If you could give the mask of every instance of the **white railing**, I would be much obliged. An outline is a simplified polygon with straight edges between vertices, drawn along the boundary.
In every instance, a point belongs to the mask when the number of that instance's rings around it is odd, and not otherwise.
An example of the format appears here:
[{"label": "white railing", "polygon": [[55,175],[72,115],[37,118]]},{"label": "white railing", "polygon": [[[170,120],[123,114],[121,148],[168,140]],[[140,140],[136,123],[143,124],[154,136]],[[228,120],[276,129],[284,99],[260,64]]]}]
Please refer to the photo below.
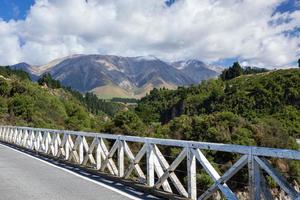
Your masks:
[{"label": "white railing", "polygon": [[[135,175],[138,181],[152,188],[161,189],[170,193],[175,193],[191,199],[207,199],[213,195],[218,189],[226,199],[237,199],[236,195],[226,183],[244,167],[247,166],[249,174],[249,191],[250,199],[254,200],[263,199],[272,199],[272,195],[261,172],[263,172],[269,175],[291,199],[295,199],[300,200],[300,195],[270,163],[265,157],[300,160],[300,151],[235,145],[188,141],[148,138],[128,136],[95,133],[22,127],[4,126],[0,126],[0,141],[12,144],[72,162],[83,166],[87,166],[126,179],[132,179],[135,171]],[[241,155],[239,159],[221,176],[202,152],[206,150],[227,152]],[[197,194],[197,187],[196,180],[197,168],[201,166],[214,182],[206,191]],[[179,148],[182,150],[170,164],[162,153],[165,147]],[[176,168],[186,160],[186,181],[180,180],[176,174]],[[133,152],[133,143],[137,149],[139,143],[141,147],[135,156]]]}]

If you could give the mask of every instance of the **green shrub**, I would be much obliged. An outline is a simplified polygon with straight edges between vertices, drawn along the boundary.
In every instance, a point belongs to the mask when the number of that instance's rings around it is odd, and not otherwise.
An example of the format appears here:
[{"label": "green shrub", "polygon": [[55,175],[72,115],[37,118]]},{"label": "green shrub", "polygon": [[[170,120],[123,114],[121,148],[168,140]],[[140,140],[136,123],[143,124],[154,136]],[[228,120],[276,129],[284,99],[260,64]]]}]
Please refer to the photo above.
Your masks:
[{"label": "green shrub", "polygon": [[0,94],[1,96],[5,96],[9,95],[10,87],[9,89],[9,84],[4,79],[0,78]]},{"label": "green shrub", "polygon": [[34,110],[33,102],[31,97],[22,95],[15,95],[10,101],[8,106],[11,114],[12,114],[15,116],[20,117],[26,121],[31,121]]}]

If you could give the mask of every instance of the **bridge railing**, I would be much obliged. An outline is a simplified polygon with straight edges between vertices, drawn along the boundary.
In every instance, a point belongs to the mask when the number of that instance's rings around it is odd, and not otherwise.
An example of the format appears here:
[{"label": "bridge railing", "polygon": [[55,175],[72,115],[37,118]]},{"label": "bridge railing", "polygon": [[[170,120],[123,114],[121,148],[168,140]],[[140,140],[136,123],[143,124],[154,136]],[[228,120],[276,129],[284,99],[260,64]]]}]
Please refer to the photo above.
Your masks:
[{"label": "bridge railing", "polygon": [[[263,199],[272,199],[272,196],[262,172],[268,174],[287,195],[292,199],[300,200],[300,195],[270,163],[265,157],[296,160],[300,161],[300,151],[237,145],[223,144],[166,139],[146,138],[129,136],[59,130],[33,128],[25,127],[0,126],[0,141],[12,144],[35,151],[72,162],[79,165],[92,167],[97,170],[108,173],[126,179],[130,179],[135,175],[138,181],[154,189],[160,189],[170,193],[175,193],[187,198],[194,199],[209,199],[217,190],[227,199],[238,199],[237,196],[226,183],[243,168],[248,168],[249,182],[248,184],[250,199],[254,200]],[[221,175],[207,158],[204,152],[205,150],[214,151],[227,152],[241,155],[238,159],[226,172]],[[198,194],[196,177],[199,165],[211,178],[214,183],[206,190]],[[162,152],[165,147],[179,148],[180,150],[175,159],[170,162]],[[176,170],[179,165],[185,165],[186,173],[185,182],[176,175]],[[136,149],[140,147],[135,155],[132,146]]]}]

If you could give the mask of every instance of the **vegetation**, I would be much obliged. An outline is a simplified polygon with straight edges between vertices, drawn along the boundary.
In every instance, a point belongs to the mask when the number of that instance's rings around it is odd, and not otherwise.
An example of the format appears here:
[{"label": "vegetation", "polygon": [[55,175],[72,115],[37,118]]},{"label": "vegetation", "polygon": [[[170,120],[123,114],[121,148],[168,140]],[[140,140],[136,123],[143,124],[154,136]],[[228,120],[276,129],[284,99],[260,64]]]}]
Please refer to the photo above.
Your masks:
[{"label": "vegetation", "polygon": [[[166,138],[236,144],[247,145],[253,145],[278,148],[294,149],[298,150],[299,146],[294,139],[300,137],[300,69],[279,70],[271,72],[243,75],[236,63],[232,70],[227,71],[227,74],[223,72],[220,79],[204,81],[199,86],[184,87],[180,87],[176,90],[158,89],[153,90],[149,95],[141,99],[141,100],[136,108],[136,112],[145,124],[152,128],[156,136]],[[286,171],[288,175],[294,176],[300,183],[300,162],[288,162],[280,160],[273,163],[279,168]],[[217,153],[209,153],[208,157],[216,163],[222,165],[217,165],[217,169],[222,170],[236,159],[235,155],[230,155],[219,152]],[[239,176],[237,180],[247,182],[246,178]],[[204,175],[200,173],[200,177],[206,180]]]},{"label": "vegetation", "polygon": [[69,92],[83,104],[84,104],[91,113],[98,115],[102,113],[104,113],[110,116],[113,116],[118,112],[125,109],[127,108],[122,104],[117,103],[113,102],[109,102],[104,100],[99,99],[95,94],[89,92],[84,95],[77,91],[72,89],[71,87],[66,87],[61,85],[60,81],[56,80],[52,78],[51,74],[47,73],[42,75],[38,82],[39,85],[46,86],[52,89],[57,89],[62,88],[67,91]]},{"label": "vegetation", "polygon": [[134,104],[138,103],[138,99],[132,98],[112,98],[111,101],[114,102],[129,104]]},{"label": "vegetation", "polygon": [[88,110],[94,114],[99,114],[102,112],[112,117],[116,115],[119,112],[125,110],[127,110],[127,108],[124,104],[120,103],[107,101],[102,99],[99,99],[95,94],[91,93],[86,93],[84,97],[82,102],[87,106]]},{"label": "vegetation", "polygon": [[71,94],[60,88],[52,87],[54,88],[43,88],[31,81],[26,73],[18,70],[14,70],[7,68],[0,68],[0,119],[2,124],[6,124],[37,127],[52,128],[78,130],[97,130],[101,129],[100,116],[91,115],[83,105],[75,98]]},{"label": "vegetation", "polygon": [[210,115],[215,115],[219,113],[231,113],[242,119],[246,122],[257,125],[261,123],[269,124],[273,122],[282,126],[286,134],[292,137],[300,137],[300,124],[296,122],[299,116],[300,98],[299,92],[300,88],[300,72],[298,69],[292,69],[288,70],[280,70],[270,73],[263,73],[255,75],[242,76],[228,81],[216,80],[203,81],[199,86],[192,86],[187,88],[181,87],[174,91],[163,89],[154,89],[149,95],[142,99],[136,109],[136,111],[140,117],[145,123],[150,124],[154,122],[161,122],[164,124],[170,123],[175,118],[184,115],[192,117],[196,116],[204,118]]},{"label": "vegetation", "polygon": [[146,135],[144,131],[146,130],[146,126],[145,125],[138,116],[138,115],[131,111],[122,111],[117,114],[106,128],[106,131],[109,132],[114,133],[127,135],[144,136]]},{"label": "vegetation", "polygon": [[237,62],[235,62],[232,67],[228,67],[230,68],[224,70],[221,75],[222,80],[229,80],[239,76],[242,75],[243,70],[239,63]]},{"label": "vegetation", "polygon": [[[180,87],[176,90],[160,89],[153,89],[150,94],[140,100],[135,109],[128,109],[124,104],[116,103],[120,98],[110,102],[98,99],[94,94],[88,92],[84,95],[67,87],[63,87],[48,75],[43,76],[38,82],[42,87],[30,81],[25,72],[15,71],[8,68],[0,68],[0,118],[2,124],[22,125],[38,127],[102,131],[121,134],[212,142],[262,146],[291,149],[300,149],[295,139],[300,137],[300,69],[279,70],[269,72],[265,69],[249,68],[242,68],[235,62],[231,68],[224,70],[219,79],[204,81],[199,85],[193,85],[189,87]],[[208,157],[219,171],[223,171],[237,159],[237,155],[219,152],[206,152]],[[300,182],[300,166],[299,162],[280,161],[272,161],[279,168],[284,168],[288,178],[296,177],[297,181]],[[211,181],[204,172],[199,171],[197,178],[199,182],[204,184]],[[234,177],[234,179],[247,182],[245,175]],[[164,149],[169,154],[177,154],[176,150]],[[125,103],[131,103],[131,100],[120,99]]]},{"label": "vegetation", "polygon": [[30,80],[29,74],[25,72],[25,71],[17,69],[12,69],[8,66],[4,66],[6,67],[0,67],[0,75],[5,76],[3,77],[11,76],[13,75],[18,77],[19,79],[23,80],[28,79],[26,80]]},{"label": "vegetation", "polygon": [[50,73],[45,73],[47,74],[43,74],[38,80],[38,84],[41,85],[47,85],[47,87],[54,89],[61,88],[61,86],[60,81],[53,79]]},{"label": "vegetation", "polygon": [[264,68],[250,67],[249,66],[244,68],[243,69],[242,73],[243,75],[252,74],[257,74],[262,73],[270,71]]},{"label": "vegetation", "polygon": [[264,68],[248,67],[242,68],[238,62],[235,62],[232,67],[230,67],[222,72],[220,76],[222,80],[229,80],[237,77],[243,75],[252,74],[256,74],[261,73],[269,71],[268,70]]}]

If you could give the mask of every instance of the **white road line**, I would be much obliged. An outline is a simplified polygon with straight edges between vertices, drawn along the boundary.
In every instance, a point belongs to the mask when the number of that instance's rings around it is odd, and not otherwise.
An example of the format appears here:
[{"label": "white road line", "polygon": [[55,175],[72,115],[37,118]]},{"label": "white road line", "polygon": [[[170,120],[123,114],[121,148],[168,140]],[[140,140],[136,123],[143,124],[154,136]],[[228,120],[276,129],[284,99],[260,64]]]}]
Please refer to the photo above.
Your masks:
[{"label": "white road line", "polygon": [[29,157],[37,160],[51,166],[66,172],[93,183],[101,186],[113,191],[131,199],[136,200],[142,200],[142,199],[131,195],[115,188],[100,182],[93,180],[81,175],[76,173],[72,171],[59,166],[53,164],[41,159],[28,154],[15,149],[6,145],[2,144],[0,144],[0,146],[1,146],[5,147],[22,154]]}]

